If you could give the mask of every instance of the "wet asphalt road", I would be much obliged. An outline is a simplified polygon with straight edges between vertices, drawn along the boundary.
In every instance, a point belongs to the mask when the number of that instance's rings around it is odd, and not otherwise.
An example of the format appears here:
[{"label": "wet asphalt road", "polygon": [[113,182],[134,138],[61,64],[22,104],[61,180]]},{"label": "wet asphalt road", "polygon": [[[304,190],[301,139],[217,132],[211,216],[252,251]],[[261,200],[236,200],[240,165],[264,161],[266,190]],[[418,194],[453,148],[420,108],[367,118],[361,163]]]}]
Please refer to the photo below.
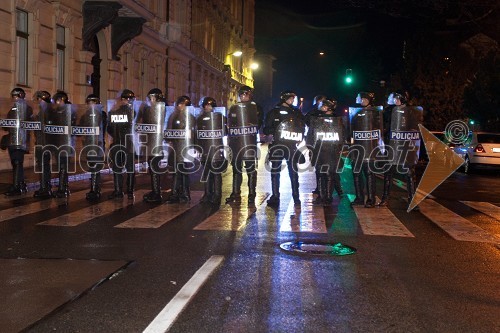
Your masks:
[{"label": "wet asphalt road", "polygon": [[[195,203],[171,220],[168,209],[159,214],[167,222],[156,228],[132,227],[114,227],[131,219],[137,221],[156,205],[145,204],[138,195],[134,204],[120,204],[109,211],[94,207],[78,196],[79,190],[87,190],[87,182],[72,182],[72,196],[67,204],[63,202],[0,222],[0,284],[5,299],[0,312],[2,332],[14,332],[24,329],[29,332],[142,332],[206,262],[215,256],[223,260],[172,323],[171,332],[500,332],[500,248],[498,242],[456,240],[420,212],[407,213],[402,190],[394,186],[389,209],[413,236],[409,237],[366,234],[346,196],[335,198],[332,206],[323,208],[325,232],[283,232],[283,225],[290,221],[288,206],[291,196],[286,169],[282,174],[282,198],[279,210],[267,207],[264,200],[270,189],[270,177],[261,160],[258,181],[259,196],[255,209],[248,212],[245,197],[242,204],[226,207],[222,214],[212,207]],[[479,227],[492,237],[500,238],[500,220],[471,208],[460,201],[486,202],[500,207],[500,177],[498,172],[481,172],[473,175],[456,173],[433,193],[435,201]],[[354,247],[358,252],[347,256],[324,256],[292,254],[279,249],[279,245],[286,241],[337,242]],[[78,213],[87,209],[102,210],[104,214],[76,226],[44,225],[38,224],[71,212],[77,221]],[[13,207],[25,208],[37,200],[27,197],[14,201],[0,201],[0,208],[4,211]],[[301,176],[301,192],[309,194],[314,187],[313,174],[305,173]],[[343,173],[344,191],[353,194],[350,171]],[[231,173],[224,174],[224,197],[230,193]],[[195,229],[214,215],[218,214],[207,231]],[[149,176],[140,175],[138,189],[148,189]],[[111,192],[110,175],[105,175],[104,197]],[[202,184],[193,178],[192,191],[202,190]],[[169,188],[171,176],[163,176],[164,190]],[[300,223],[315,219],[314,215],[304,216]],[[381,181],[377,180],[377,195],[381,194]]]}]

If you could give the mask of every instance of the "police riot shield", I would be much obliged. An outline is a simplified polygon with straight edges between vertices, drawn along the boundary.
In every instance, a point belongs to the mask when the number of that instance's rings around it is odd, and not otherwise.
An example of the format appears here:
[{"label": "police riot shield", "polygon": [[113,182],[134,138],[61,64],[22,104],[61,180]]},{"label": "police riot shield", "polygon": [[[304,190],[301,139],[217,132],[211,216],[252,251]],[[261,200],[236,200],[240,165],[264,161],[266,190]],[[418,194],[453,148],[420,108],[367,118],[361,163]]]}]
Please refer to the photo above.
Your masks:
[{"label": "police riot shield", "polygon": [[197,146],[202,160],[224,160],[224,144],[223,139],[226,134],[225,127],[225,108],[218,108],[212,112],[202,112],[197,118]]},{"label": "police riot shield", "polygon": [[351,140],[353,145],[350,149],[358,151],[361,155],[362,160],[367,161],[375,161],[380,150],[383,150],[384,145],[382,135],[382,107],[368,107],[366,108],[350,108],[350,112],[354,112],[350,114],[351,122]]},{"label": "police riot shield", "polygon": [[258,121],[258,117],[256,104],[252,102],[248,102],[244,103],[238,103],[232,106],[228,111],[227,117],[228,139],[228,143],[233,159],[246,160],[255,160],[257,157],[257,143]]},{"label": "police riot shield", "polygon": [[96,157],[101,158],[104,154],[105,118],[102,105],[91,104],[89,105],[74,105],[76,116],[75,126],[72,127],[72,135],[76,137],[76,149],[82,151],[81,157],[88,160],[89,158]]},{"label": "police riot shield", "polygon": [[45,118],[51,104],[47,103],[42,100],[33,106],[33,122],[26,122],[26,127],[31,129],[34,133],[35,141],[35,148],[39,147],[40,148],[45,145],[45,137],[43,129],[45,123],[44,118]]},{"label": "police riot shield", "polygon": [[330,117],[311,117],[311,124],[310,129],[314,141],[313,148],[313,163],[316,167],[324,165],[336,166],[340,157],[341,148],[344,141],[344,127],[342,117],[328,116]]},{"label": "police riot shield", "polygon": [[409,106],[395,106],[392,112],[390,133],[389,136],[389,152],[390,160],[392,165],[402,165],[411,166],[418,163],[420,147],[420,133],[418,125],[422,123],[423,117],[423,110],[421,107]]},{"label": "police riot shield", "polygon": [[107,119],[108,123],[107,130],[112,138],[112,146],[119,145],[123,147],[121,149],[128,153],[132,153],[136,152],[137,140],[136,134],[134,130],[135,118],[137,114],[134,108],[138,108],[138,104],[127,103],[119,100],[117,101],[108,101],[108,107],[112,107],[109,110]]},{"label": "police riot shield", "polygon": [[33,108],[24,100],[20,99],[15,102],[7,99],[3,99],[0,102],[0,125],[7,133],[4,137],[2,144],[5,148],[8,147],[25,150],[29,150],[30,132],[28,132],[33,126],[32,122]]},{"label": "police riot shield", "polygon": [[55,149],[56,153],[63,151],[67,153],[70,156],[74,156],[75,151],[74,138],[71,127],[76,124],[76,117],[75,106],[72,104],[57,105],[59,104],[51,104],[48,108],[47,113],[45,114],[43,127],[45,146],[48,146],[51,150]]},{"label": "police riot shield", "polygon": [[153,102],[149,105],[145,104],[140,108],[135,126],[135,131],[138,135],[138,141],[140,144],[138,152],[140,156],[148,157],[163,156],[163,135],[165,127],[165,117],[166,111],[164,102]]},{"label": "police riot shield", "polygon": [[191,161],[191,158],[187,155],[191,155],[191,149],[194,149],[195,139],[195,132],[196,120],[194,115],[196,110],[191,106],[186,106],[184,110],[175,109],[170,116],[167,123],[167,128],[164,132],[164,138],[174,150],[177,157],[178,157],[178,161],[183,160]]},{"label": "police riot shield", "polygon": [[292,155],[297,149],[297,145],[304,139],[305,123],[299,119],[290,118],[280,122],[275,131],[274,136],[273,145],[280,145],[288,148]]}]

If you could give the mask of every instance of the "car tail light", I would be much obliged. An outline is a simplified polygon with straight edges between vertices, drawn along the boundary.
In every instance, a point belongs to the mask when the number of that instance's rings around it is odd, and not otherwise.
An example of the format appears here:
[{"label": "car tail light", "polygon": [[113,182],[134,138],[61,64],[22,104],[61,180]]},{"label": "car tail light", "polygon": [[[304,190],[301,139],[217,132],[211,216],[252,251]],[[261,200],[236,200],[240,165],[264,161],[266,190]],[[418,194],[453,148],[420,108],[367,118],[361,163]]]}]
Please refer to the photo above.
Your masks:
[{"label": "car tail light", "polygon": [[474,150],[474,152],[485,153],[485,151],[482,145],[480,144],[478,144]]}]

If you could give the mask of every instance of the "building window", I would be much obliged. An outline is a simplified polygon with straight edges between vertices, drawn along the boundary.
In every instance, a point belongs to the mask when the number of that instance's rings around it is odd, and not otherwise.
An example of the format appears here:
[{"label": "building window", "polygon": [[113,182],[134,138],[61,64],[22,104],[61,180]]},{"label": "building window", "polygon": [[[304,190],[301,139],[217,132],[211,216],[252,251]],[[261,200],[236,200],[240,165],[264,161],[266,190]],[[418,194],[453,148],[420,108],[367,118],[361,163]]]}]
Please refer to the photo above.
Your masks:
[{"label": "building window", "polygon": [[57,51],[56,64],[56,86],[58,90],[65,90],[64,84],[65,80],[65,50],[66,46],[65,39],[65,27],[58,25],[56,27],[56,47]]},{"label": "building window", "polygon": [[16,68],[17,78],[18,84],[23,85],[28,85],[28,40],[29,36],[28,31],[28,13],[20,10],[16,10],[16,39],[17,47]]}]

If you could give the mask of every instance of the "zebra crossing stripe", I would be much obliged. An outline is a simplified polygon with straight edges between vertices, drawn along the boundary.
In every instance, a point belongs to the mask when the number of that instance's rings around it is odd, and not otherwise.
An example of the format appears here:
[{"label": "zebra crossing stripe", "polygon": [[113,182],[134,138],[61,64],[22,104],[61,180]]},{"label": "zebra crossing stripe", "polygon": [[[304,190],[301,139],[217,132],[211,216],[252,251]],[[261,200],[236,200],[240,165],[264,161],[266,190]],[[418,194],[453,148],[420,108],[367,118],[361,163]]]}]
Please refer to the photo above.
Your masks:
[{"label": "zebra crossing stripe", "polygon": [[457,214],[436,202],[436,201],[427,199],[421,202],[419,205],[421,213],[441,228],[453,238],[460,241],[485,242],[489,243],[500,244],[500,238],[491,234]]},{"label": "zebra crossing stripe", "polygon": [[215,230],[238,231],[245,227],[250,219],[268,196],[270,194],[268,193],[261,194],[259,193],[256,198],[256,206],[249,208],[244,199],[240,205],[233,204],[229,205],[229,204],[221,206],[217,212],[206,219],[204,221],[194,228],[194,230]]},{"label": "zebra crossing stripe", "polygon": [[72,227],[80,225],[91,220],[111,213],[117,210],[138,202],[137,198],[142,198],[143,194],[146,193],[146,190],[140,190],[135,192],[136,200],[131,200],[124,196],[121,201],[120,199],[107,200],[84,208],[73,212],[69,213],[38,223],[38,225],[53,226],[63,226]]},{"label": "zebra crossing stripe", "polygon": [[280,232],[297,232],[320,233],[327,233],[326,224],[326,220],[323,206],[319,205],[313,205],[312,202],[314,198],[313,194],[309,193],[300,193],[301,207],[295,207],[293,199],[290,200],[287,210],[280,224]]},{"label": "zebra crossing stripe", "polygon": [[488,202],[483,202],[465,201],[461,201],[461,202],[470,207],[476,210],[497,220],[500,221],[500,207],[499,207]]},{"label": "zebra crossing stripe", "polygon": [[353,206],[355,212],[362,230],[364,234],[369,235],[403,237],[415,237],[387,207],[365,208],[361,206]]},{"label": "zebra crossing stripe", "polygon": [[86,191],[80,191],[69,195],[71,196],[67,198],[57,199],[50,199],[38,201],[23,205],[5,209],[0,210],[0,222],[23,216],[45,210],[57,207],[68,201],[74,201],[83,199],[86,195]]},{"label": "zebra crossing stripe", "polygon": [[202,196],[203,192],[199,191],[191,191],[191,199],[189,203],[167,204],[161,204],[139,215],[125,221],[115,226],[115,228],[158,228],[198,204],[199,201]]}]

